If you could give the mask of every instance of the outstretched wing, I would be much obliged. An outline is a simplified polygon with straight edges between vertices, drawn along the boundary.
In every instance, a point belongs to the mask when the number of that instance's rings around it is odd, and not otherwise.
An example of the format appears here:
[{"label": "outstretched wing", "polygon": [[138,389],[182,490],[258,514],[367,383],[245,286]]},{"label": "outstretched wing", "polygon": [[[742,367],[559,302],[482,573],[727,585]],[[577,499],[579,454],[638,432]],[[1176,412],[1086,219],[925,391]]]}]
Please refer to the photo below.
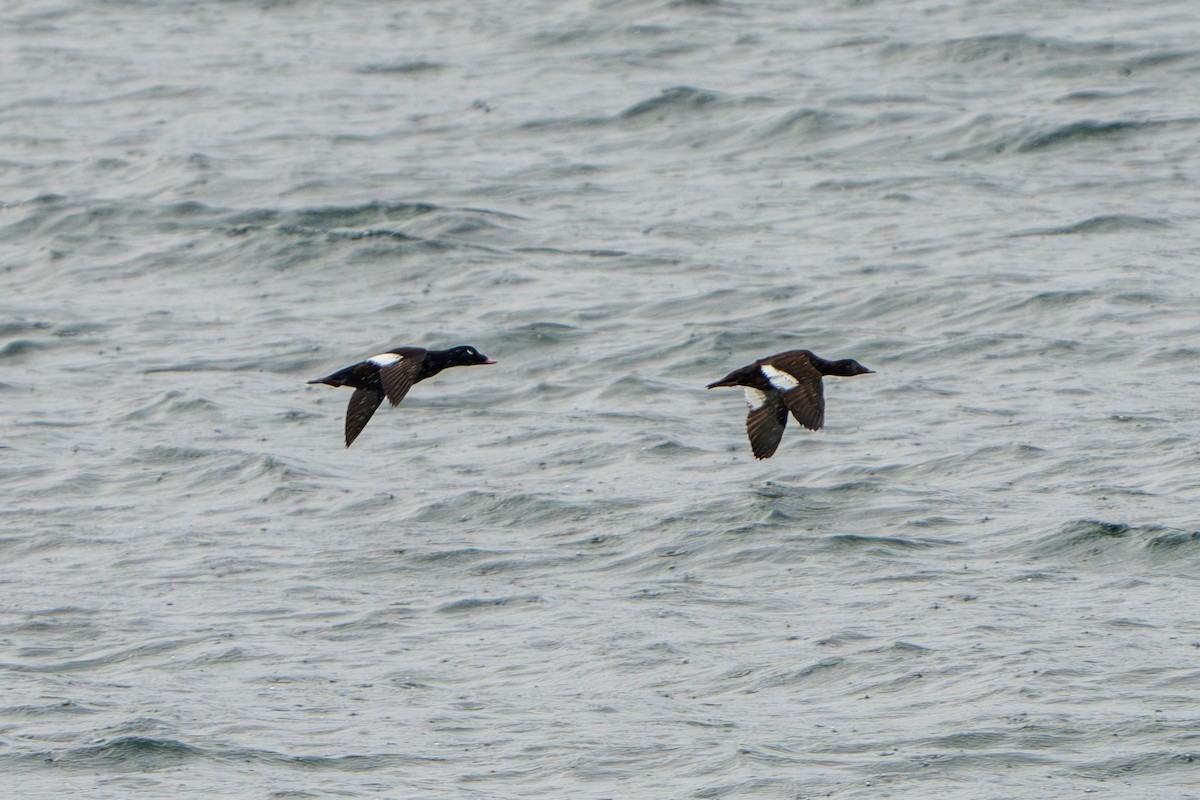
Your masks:
[{"label": "outstretched wing", "polygon": [[359,435],[383,400],[384,394],[374,389],[359,388],[354,391],[348,404],[345,426],[345,437],[346,447],[350,446]]},{"label": "outstretched wing", "polygon": [[781,393],[776,391],[764,391],[746,386],[745,391],[747,403],[750,408],[747,419],[747,432],[753,453],[758,460],[768,458],[774,454],[782,438],[787,422],[788,412],[783,402]]},{"label": "outstretched wing", "polygon": [[775,365],[763,364],[760,368],[767,381],[780,392],[782,402],[800,424],[811,430],[819,430],[824,422],[824,405],[822,375],[804,354],[798,354],[794,357],[782,359],[777,358]]},{"label": "outstretched wing", "polygon": [[384,392],[393,406],[398,405],[417,380],[428,352],[423,348],[411,347],[403,347],[389,353],[376,356],[368,360],[379,366],[379,376]]}]

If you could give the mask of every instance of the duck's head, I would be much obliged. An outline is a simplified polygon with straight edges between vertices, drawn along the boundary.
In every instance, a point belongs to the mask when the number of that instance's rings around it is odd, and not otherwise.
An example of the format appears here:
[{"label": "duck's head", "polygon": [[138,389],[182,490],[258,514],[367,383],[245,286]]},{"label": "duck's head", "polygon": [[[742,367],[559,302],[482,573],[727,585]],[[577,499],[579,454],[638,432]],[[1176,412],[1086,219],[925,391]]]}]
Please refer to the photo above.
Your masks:
[{"label": "duck's head", "polygon": [[448,366],[486,365],[495,364],[496,362],[481,353],[473,346],[464,345],[451,348],[447,352]]},{"label": "duck's head", "polygon": [[827,375],[848,377],[863,374],[870,374],[875,372],[853,359],[843,359],[829,362],[827,367],[822,372]]}]

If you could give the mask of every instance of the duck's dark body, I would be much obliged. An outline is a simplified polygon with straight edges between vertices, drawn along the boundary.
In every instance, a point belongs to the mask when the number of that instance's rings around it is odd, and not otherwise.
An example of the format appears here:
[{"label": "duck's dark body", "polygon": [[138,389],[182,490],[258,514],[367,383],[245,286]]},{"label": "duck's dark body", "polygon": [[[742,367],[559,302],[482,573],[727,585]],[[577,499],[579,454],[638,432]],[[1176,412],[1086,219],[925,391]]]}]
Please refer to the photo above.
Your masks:
[{"label": "duck's dark body", "polygon": [[347,386],[355,389],[348,406],[345,427],[345,443],[349,448],[386,396],[394,407],[399,404],[414,384],[433,376],[450,367],[489,364],[496,363],[470,346],[460,346],[440,351],[417,347],[401,346],[342,369],[326,377],[308,381],[309,384],[325,384],[336,387]]},{"label": "duck's dark body", "polygon": [[801,425],[811,430],[820,430],[824,421],[823,375],[850,376],[874,372],[852,359],[834,361],[826,360],[806,350],[793,350],[766,357],[733,372],[706,388],[744,386],[748,406],[747,431],[754,455],[759,459],[769,458],[776,451],[786,426],[789,411]]}]

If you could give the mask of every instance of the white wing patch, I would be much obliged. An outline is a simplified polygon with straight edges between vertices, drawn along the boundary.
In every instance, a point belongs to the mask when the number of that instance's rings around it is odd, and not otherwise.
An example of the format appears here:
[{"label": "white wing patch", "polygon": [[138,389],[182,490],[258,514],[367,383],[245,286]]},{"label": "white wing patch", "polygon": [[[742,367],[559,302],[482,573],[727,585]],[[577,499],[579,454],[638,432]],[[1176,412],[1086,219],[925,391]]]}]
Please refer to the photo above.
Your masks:
[{"label": "white wing patch", "polygon": [[761,372],[772,386],[781,391],[787,391],[792,389],[799,385],[799,381],[791,375],[776,368],[769,364],[765,364],[760,367]]},{"label": "white wing patch", "polygon": [[367,362],[375,365],[381,368],[389,366],[403,360],[403,356],[392,353],[386,353],[367,358]]},{"label": "white wing patch", "polygon": [[751,410],[757,410],[767,403],[767,394],[759,389],[748,387],[743,387],[747,404]]}]

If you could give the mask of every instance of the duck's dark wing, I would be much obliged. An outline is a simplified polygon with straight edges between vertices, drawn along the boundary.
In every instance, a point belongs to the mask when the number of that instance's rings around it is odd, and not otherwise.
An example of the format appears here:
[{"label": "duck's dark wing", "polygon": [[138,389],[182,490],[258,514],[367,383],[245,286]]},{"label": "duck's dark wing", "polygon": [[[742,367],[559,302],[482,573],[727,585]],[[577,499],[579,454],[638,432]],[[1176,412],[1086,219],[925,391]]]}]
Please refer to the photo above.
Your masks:
[{"label": "duck's dark wing", "polygon": [[394,362],[380,368],[379,377],[384,391],[392,406],[399,405],[418,378],[427,353],[423,348],[397,348],[405,352],[396,354],[401,357]]},{"label": "duck's dark wing", "polygon": [[747,419],[747,434],[755,457],[760,459],[768,458],[774,454],[782,438],[787,423],[788,411],[784,404],[781,393],[776,391],[763,391],[751,388],[745,388],[747,403],[750,407]]},{"label": "duck's dark wing", "polygon": [[349,402],[345,424],[345,439],[346,447],[350,446],[362,431],[384,398],[384,394],[374,389],[359,388],[354,391]]},{"label": "duck's dark wing", "polygon": [[795,389],[781,393],[783,403],[801,425],[811,430],[818,430],[823,426],[825,409],[822,380],[819,376],[810,381],[803,381]]},{"label": "duck's dark wing", "polygon": [[823,427],[825,402],[824,404],[822,375],[802,351],[795,355],[785,354],[781,357],[775,357],[774,364],[762,364],[761,369],[768,382],[780,392],[783,404],[801,425],[814,431]]}]

